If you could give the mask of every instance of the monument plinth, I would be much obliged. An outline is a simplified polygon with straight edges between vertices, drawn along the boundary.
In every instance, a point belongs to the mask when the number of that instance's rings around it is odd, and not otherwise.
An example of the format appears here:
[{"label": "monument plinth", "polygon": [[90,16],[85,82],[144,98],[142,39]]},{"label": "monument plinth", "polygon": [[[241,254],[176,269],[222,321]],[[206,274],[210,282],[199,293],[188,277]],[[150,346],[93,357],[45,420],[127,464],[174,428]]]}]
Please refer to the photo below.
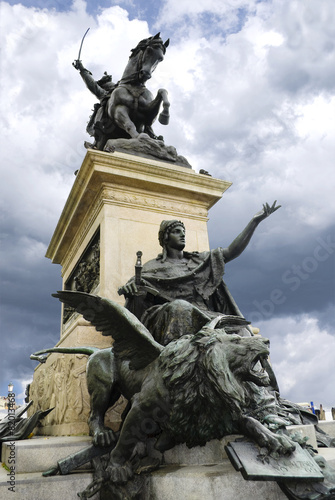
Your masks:
[{"label": "monument plinth", "polygon": [[[137,250],[141,250],[145,261],[156,257],[161,250],[157,237],[158,229],[162,219],[181,219],[187,228],[187,242],[190,249],[204,252],[209,249],[207,225],[209,209],[219,200],[232,183],[197,173],[192,169],[123,153],[109,153],[88,149],[45,255],[53,262],[62,266],[63,289],[84,291],[106,297],[123,304],[124,300],[116,291],[133,276]],[[36,368],[30,398],[38,402],[31,411],[57,406],[43,423],[40,433],[51,435],[79,434],[88,432],[87,421],[90,406],[85,377],[87,355],[51,354],[45,364],[41,364]],[[95,346],[101,348],[111,346],[111,340],[98,334],[82,317],[73,311],[62,308],[61,334],[57,347]],[[114,411],[109,412],[112,428],[118,425],[123,404],[119,404]]]}]

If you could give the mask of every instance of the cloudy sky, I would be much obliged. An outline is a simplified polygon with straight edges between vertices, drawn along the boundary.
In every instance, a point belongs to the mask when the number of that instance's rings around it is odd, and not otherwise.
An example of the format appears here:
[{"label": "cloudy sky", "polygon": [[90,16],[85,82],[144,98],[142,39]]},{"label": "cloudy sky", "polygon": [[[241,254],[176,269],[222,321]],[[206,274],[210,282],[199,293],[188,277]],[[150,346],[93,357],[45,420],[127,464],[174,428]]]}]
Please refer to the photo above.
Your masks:
[{"label": "cloudy sky", "polygon": [[61,287],[60,266],[52,264],[44,255],[74,180],[74,171],[79,168],[85,155],[86,123],[95,99],[85,87],[71,63],[77,57],[80,41],[89,26],[82,53],[82,61],[98,79],[107,70],[116,82],[121,76],[131,49],[142,39],[160,31],[163,38],[171,40],[164,62],[159,66],[148,86],[154,92],[161,87],[168,89],[171,103],[171,118],[169,127],[155,126],[155,132],[187,158],[195,170],[206,169],[215,177],[231,181],[233,185],[210,213],[209,230],[211,247],[227,246],[264,202],[277,200],[283,207],[261,225],[245,253],[227,266],[225,279],[245,316],[271,340],[271,357],[283,396],[293,401],[314,401],[315,405],[335,406],[335,340],[334,317],[335,274],[334,196],[335,122],[335,15],[333,0],[103,0],[94,2],[79,0],[25,0],[1,2],[1,194],[1,337],[0,394],[5,395],[9,381],[13,381],[18,395],[31,379],[36,362],[29,361],[30,352],[54,345],[59,339],[60,304],[49,295]]}]

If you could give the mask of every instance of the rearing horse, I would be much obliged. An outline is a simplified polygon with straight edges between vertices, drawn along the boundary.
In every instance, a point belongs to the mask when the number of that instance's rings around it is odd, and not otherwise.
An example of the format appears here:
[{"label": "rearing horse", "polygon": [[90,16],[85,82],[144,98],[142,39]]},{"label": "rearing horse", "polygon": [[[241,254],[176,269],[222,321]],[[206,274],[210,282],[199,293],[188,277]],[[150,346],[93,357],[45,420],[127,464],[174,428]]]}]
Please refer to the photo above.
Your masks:
[{"label": "rearing horse", "polygon": [[140,133],[147,133],[151,138],[158,139],[152,129],[152,125],[158,114],[162,102],[163,104],[163,110],[159,116],[159,122],[165,125],[169,122],[169,108],[170,104],[168,100],[166,89],[159,89],[155,98],[145,85],[146,81],[151,78],[152,74],[158,63],[162,61],[167,48],[169,44],[169,39],[164,44],[159,33],[155,36],[142,40],[132,52],[127,65],[121,79],[112,93],[107,103],[107,114],[111,121],[111,126],[107,132],[108,138],[134,138],[138,137]]}]

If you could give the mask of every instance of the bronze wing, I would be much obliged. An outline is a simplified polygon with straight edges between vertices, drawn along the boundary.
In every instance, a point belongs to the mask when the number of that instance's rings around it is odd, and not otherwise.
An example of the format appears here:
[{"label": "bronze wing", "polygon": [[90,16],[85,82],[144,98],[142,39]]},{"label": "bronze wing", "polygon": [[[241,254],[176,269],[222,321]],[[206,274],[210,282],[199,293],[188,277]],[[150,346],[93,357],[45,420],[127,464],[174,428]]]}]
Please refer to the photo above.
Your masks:
[{"label": "bronze wing", "polygon": [[122,359],[129,360],[131,369],[140,369],[146,366],[159,356],[164,347],[156,342],[145,326],[129,311],[124,307],[111,300],[87,293],[75,291],[60,291],[52,295],[77,311],[99,331],[105,336],[112,336],[114,340],[113,351],[116,355]]}]

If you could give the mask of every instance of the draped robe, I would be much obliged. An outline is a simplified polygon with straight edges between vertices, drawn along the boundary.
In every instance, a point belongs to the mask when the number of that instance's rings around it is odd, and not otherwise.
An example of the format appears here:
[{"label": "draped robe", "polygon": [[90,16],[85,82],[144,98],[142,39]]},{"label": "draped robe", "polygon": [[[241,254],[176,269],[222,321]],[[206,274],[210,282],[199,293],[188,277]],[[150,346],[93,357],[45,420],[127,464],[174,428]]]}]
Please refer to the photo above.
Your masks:
[{"label": "draped robe", "polygon": [[[222,247],[217,249],[201,253],[195,252],[184,252],[184,259],[169,259],[163,260],[161,255],[145,264],[142,269],[141,282],[146,292],[142,294],[128,298],[125,306],[134,313],[148,329],[157,341],[164,345],[183,335],[196,333],[209,321],[220,314],[243,316],[223,280],[225,261]],[[245,327],[242,335],[250,335],[250,331]],[[152,288],[156,291],[152,294],[146,287]]]}]

